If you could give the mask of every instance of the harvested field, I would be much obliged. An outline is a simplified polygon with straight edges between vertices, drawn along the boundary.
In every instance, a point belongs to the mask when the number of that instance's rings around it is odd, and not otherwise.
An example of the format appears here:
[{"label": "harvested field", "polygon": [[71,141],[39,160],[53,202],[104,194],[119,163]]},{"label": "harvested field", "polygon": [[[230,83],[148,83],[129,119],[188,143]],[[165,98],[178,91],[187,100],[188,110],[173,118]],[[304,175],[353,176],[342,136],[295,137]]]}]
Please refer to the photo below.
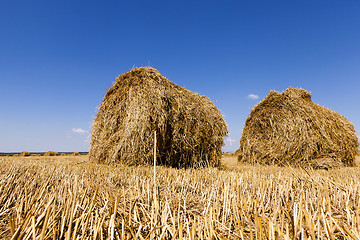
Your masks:
[{"label": "harvested field", "polygon": [[111,166],[89,162],[87,156],[69,156],[16,157],[0,157],[0,239],[7,239],[92,239],[278,239],[360,239],[360,167],[343,167],[336,170],[303,170],[298,168],[252,165],[237,162],[236,156],[228,155],[222,159],[222,169],[213,168],[180,170],[163,167],[156,167],[156,180],[154,185],[154,168],[144,166],[132,167],[120,165]]}]

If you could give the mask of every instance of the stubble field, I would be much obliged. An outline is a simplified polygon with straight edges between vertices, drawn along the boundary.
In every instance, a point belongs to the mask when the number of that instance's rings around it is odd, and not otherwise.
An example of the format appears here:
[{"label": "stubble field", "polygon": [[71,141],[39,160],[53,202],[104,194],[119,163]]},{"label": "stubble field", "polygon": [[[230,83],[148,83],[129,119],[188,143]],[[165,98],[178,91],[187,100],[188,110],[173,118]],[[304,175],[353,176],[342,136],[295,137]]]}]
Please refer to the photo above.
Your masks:
[{"label": "stubble field", "polygon": [[25,157],[0,157],[0,239],[360,239],[360,167],[348,167],[330,170],[310,170],[268,166],[254,166],[237,163],[236,158],[228,155],[222,157],[223,167],[219,169],[211,168],[194,170],[174,169],[163,167],[156,167],[155,176],[153,167],[133,167],[100,165],[88,162],[87,156]]}]

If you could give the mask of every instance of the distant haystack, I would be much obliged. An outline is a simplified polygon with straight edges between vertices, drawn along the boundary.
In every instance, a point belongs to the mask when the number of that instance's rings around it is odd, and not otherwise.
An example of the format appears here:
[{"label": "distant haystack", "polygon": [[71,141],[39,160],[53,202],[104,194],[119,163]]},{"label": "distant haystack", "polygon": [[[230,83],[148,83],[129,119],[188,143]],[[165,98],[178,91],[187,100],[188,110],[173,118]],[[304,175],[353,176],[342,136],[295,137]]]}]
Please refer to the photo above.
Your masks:
[{"label": "distant haystack", "polygon": [[353,166],[356,153],[357,153],[359,144],[354,127],[345,117],[331,110],[314,103],[311,100],[311,95],[307,90],[293,88],[289,88],[281,93],[271,90],[267,97],[253,108],[250,115],[246,121],[242,136],[240,140],[239,160],[244,162],[299,166],[300,165],[308,165],[318,168],[325,168],[343,165],[349,166]]},{"label": "distant haystack", "polygon": [[49,152],[45,152],[44,155],[45,156],[56,156],[60,155],[56,152],[52,151],[47,151]]},{"label": "distant haystack", "polygon": [[61,153],[60,156],[66,156],[66,153]]},{"label": "distant haystack", "polygon": [[79,152],[73,152],[72,155],[75,156],[79,156],[80,155]]},{"label": "distant haystack", "polygon": [[176,167],[218,166],[220,159],[224,138],[227,133],[227,127],[220,112],[208,98],[192,92],[173,83],[160,74],[156,69],[149,67],[141,67],[132,70],[118,77],[115,83],[107,92],[101,104],[92,128],[91,148],[89,154],[90,160],[101,163],[122,163],[130,165],[149,164],[153,163],[154,139],[154,133],[156,130],[157,142],[157,164]]},{"label": "distant haystack", "polygon": [[24,151],[20,153],[20,156],[30,156],[30,153],[28,151]]}]

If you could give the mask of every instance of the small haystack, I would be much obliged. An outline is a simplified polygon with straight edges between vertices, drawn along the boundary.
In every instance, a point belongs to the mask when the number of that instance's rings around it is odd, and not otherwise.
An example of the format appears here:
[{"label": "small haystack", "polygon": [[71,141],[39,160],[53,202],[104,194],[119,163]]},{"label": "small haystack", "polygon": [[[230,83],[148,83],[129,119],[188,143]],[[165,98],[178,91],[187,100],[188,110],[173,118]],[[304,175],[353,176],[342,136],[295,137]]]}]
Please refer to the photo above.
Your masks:
[{"label": "small haystack", "polygon": [[307,90],[292,88],[291,87],[281,93],[274,91],[270,91],[266,98],[254,107],[246,121],[242,136],[240,140],[239,160],[244,162],[299,166],[304,166],[309,165],[315,168],[326,168],[343,165],[350,166],[354,166],[354,159],[358,149],[358,139],[353,125],[343,116],[331,110],[314,103],[311,100],[311,95]]},{"label": "small haystack", "polygon": [[45,156],[56,156],[60,155],[56,152],[52,151],[47,151],[49,152],[45,152],[44,155]]},{"label": "small haystack", "polygon": [[100,106],[92,128],[91,148],[89,154],[90,160],[101,163],[122,163],[130,165],[152,164],[154,152],[154,133],[156,130],[157,146],[157,164],[176,167],[218,166],[224,139],[227,133],[227,127],[220,112],[208,98],[192,92],[173,83],[160,74],[156,69],[149,67],[141,67],[132,70],[118,77],[115,83],[107,92]]},{"label": "small haystack", "polygon": [[72,155],[75,156],[79,156],[80,155],[79,152],[73,152]]},{"label": "small haystack", "polygon": [[20,156],[30,156],[30,153],[28,151],[24,151],[20,153]]}]

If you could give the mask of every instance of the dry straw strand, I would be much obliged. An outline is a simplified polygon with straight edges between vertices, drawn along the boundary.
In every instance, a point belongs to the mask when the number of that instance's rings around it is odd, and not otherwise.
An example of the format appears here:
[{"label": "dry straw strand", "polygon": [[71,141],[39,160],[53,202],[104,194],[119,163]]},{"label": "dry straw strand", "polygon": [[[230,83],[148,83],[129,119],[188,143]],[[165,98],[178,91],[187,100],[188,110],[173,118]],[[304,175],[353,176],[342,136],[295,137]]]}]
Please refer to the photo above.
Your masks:
[{"label": "dry straw strand", "polygon": [[246,121],[242,136],[240,140],[240,148],[237,152],[240,161],[246,162],[285,165],[302,166],[310,166],[316,168],[329,168],[344,165],[349,166],[353,166],[355,157],[358,151],[358,139],[354,128],[350,121],[338,113],[312,102],[310,92],[303,89],[293,88],[289,87],[288,89],[281,93],[274,91],[270,91],[266,98],[254,107]]},{"label": "dry straw strand", "polygon": [[157,164],[176,167],[218,166],[220,162],[221,150],[224,138],[227,134],[227,126],[220,112],[208,98],[192,92],[173,83],[160,74],[156,69],[149,67],[140,67],[119,76],[114,84],[107,92],[100,106],[92,127],[91,147],[89,154],[90,160],[99,163],[121,163],[129,165],[153,165],[154,134],[156,130],[157,144]]}]

